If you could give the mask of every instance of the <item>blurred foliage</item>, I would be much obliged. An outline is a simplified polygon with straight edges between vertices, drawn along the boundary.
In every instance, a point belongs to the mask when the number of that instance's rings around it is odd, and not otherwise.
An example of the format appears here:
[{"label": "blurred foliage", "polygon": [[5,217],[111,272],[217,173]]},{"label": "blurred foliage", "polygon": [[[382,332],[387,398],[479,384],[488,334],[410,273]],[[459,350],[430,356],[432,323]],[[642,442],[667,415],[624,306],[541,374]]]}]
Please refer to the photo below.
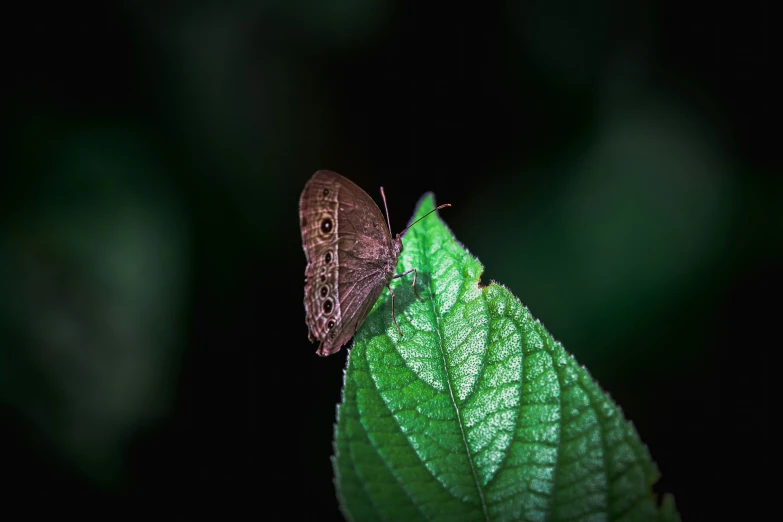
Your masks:
[{"label": "blurred foliage", "polygon": [[[667,368],[674,358],[685,364],[697,364],[701,354],[696,350],[683,353],[675,343],[662,343],[656,353],[623,350],[639,332],[662,323],[666,313],[681,298],[722,275],[721,261],[728,255],[728,238],[736,206],[729,161],[721,142],[704,118],[673,100],[640,96],[639,101],[610,100],[604,116],[587,141],[559,162],[534,166],[534,178],[552,179],[558,169],[558,181],[546,187],[529,187],[525,180],[488,184],[472,198],[477,207],[470,212],[501,227],[473,238],[472,248],[482,253],[491,274],[503,274],[503,283],[524,292],[526,301],[556,322],[555,332],[562,339],[592,347],[584,357],[592,364],[605,364],[644,367],[653,372]],[[519,208],[524,218],[518,221],[504,219],[510,208]],[[510,248],[497,249],[505,235],[517,238]]]},{"label": "blurred foliage", "polygon": [[[43,163],[37,182],[20,192],[24,202],[5,221],[0,249],[3,323],[0,358],[0,398],[6,407],[19,411],[36,434],[55,446],[85,474],[110,484],[122,476],[128,440],[140,426],[156,419],[170,405],[180,356],[177,342],[182,334],[183,299],[189,263],[187,258],[188,230],[175,194],[159,176],[160,167],[130,131],[110,127],[64,130],[38,122],[34,129],[27,129],[20,148],[29,152],[25,164]],[[46,159],[36,161],[33,153]]]}]

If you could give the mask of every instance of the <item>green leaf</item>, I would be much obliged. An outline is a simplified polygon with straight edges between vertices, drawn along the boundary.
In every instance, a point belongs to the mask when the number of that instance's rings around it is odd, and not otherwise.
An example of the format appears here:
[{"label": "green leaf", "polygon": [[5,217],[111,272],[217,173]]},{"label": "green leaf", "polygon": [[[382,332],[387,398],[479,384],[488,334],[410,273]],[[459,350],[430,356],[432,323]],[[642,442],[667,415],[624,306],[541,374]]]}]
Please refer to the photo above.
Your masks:
[{"label": "green leaf", "polygon": [[[659,476],[645,446],[619,409],[590,376],[507,289],[494,283],[484,288],[478,283],[484,267],[461,246],[436,214],[409,229],[397,270],[418,269],[417,288],[422,300],[417,300],[410,288],[411,277],[395,280],[395,314],[404,337],[398,335],[393,323],[389,292],[385,292],[358,332],[348,358],[342,400],[337,417],[334,464],[338,496],[345,518],[356,521],[391,520],[415,521],[522,520],[577,521],[622,520],[680,520],[669,495],[658,509],[652,486]],[[420,201],[414,219],[434,208],[434,197],[429,193]]]}]

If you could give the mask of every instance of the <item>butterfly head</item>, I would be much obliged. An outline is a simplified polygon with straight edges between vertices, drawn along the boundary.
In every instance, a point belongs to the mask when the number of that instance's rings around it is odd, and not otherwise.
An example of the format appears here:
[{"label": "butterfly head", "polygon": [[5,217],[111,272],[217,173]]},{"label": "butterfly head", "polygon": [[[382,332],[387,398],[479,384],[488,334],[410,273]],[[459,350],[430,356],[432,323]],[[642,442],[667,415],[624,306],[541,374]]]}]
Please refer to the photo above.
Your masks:
[{"label": "butterfly head", "polygon": [[403,249],[403,245],[401,237],[401,234],[397,233],[395,238],[393,242],[393,248],[395,256],[395,258],[399,256]]}]

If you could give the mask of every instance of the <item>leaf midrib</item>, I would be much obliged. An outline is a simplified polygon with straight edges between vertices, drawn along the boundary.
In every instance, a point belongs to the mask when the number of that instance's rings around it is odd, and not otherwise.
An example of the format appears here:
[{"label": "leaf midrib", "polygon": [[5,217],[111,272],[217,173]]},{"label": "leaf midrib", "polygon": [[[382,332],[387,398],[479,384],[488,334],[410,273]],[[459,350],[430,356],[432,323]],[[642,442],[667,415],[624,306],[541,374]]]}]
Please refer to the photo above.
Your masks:
[{"label": "leaf midrib", "polygon": [[475,485],[481,502],[481,506],[484,518],[488,522],[491,520],[487,507],[483,489],[481,486],[475,464],[472,457],[466,435],[461,415],[461,410],[457,404],[447,364],[440,317],[435,305],[435,290],[433,287],[432,269],[433,270],[429,255],[427,255],[429,243],[429,234],[423,233],[421,242],[423,246],[420,250],[427,266],[429,276],[428,283],[430,293],[430,297],[429,301],[437,326],[436,330],[438,335],[438,344],[441,354],[441,358],[448,388],[449,396],[456,413],[458,424]]}]

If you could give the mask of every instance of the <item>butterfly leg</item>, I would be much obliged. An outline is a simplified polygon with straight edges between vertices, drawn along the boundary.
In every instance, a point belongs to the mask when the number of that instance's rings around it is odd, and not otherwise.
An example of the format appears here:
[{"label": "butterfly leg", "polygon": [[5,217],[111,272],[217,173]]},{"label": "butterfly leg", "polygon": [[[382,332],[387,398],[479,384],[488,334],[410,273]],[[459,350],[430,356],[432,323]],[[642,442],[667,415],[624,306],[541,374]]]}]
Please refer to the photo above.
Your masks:
[{"label": "butterfly leg", "polygon": [[402,338],[403,335],[397,323],[396,318],[394,312],[394,303],[395,295],[390,285],[386,285],[391,295],[392,314],[392,318],[396,328],[397,328],[399,334]]},{"label": "butterfly leg", "polygon": [[413,268],[405,272],[394,275],[392,279],[404,277],[412,272],[414,273],[414,276],[412,284],[413,289],[416,296],[419,300],[423,301],[424,300],[420,297],[416,288],[417,268]]}]

